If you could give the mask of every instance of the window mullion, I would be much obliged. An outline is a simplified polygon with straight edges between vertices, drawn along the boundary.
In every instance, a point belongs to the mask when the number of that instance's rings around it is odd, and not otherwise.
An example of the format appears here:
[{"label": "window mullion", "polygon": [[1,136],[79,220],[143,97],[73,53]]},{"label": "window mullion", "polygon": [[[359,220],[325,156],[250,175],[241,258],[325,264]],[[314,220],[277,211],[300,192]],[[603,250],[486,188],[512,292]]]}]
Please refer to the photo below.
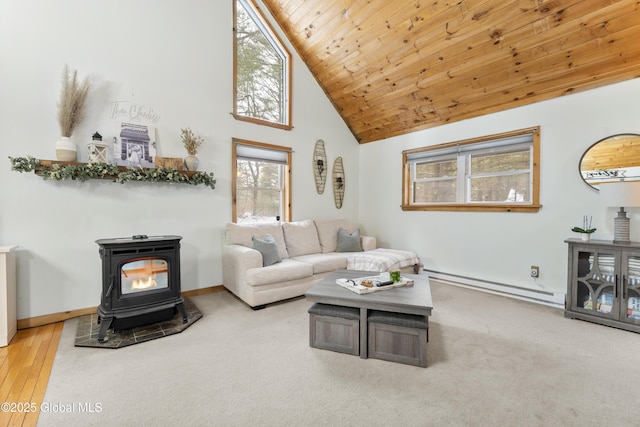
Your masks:
[{"label": "window mullion", "polygon": [[458,203],[467,203],[469,199],[468,192],[468,184],[470,165],[469,155],[459,154],[458,157],[458,163],[457,198]]},{"label": "window mullion", "polygon": [[417,178],[417,165],[416,163],[412,163],[409,168],[411,177],[410,178],[409,198],[410,203],[413,204],[416,202],[415,195],[415,185]]}]

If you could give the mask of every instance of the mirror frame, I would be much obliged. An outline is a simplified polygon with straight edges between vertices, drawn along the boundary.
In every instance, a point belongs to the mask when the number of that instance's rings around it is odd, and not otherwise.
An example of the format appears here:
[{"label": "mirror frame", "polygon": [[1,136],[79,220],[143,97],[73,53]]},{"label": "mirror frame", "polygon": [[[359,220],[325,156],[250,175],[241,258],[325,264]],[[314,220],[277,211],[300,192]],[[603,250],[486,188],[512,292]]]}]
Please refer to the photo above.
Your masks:
[{"label": "mirror frame", "polygon": [[[640,134],[630,133],[622,133],[608,136],[599,140],[587,148],[581,157],[578,166],[579,173],[582,180],[589,186],[597,191],[599,190],[598,185],[605,182],[623,179],[632,181],[636,181],[640,180]],[[631,166],[627,165],[615,168],[610,168],[598,170],[583,170],[583,162],[590,151],[600,144],[604,144],[611,140],[619,139],[621,137],[626,137],[630,140],[629,144],[636,147],[634,151],[637,150],[639,159],[638,163]],[[591,179],[585,175],[589,173],[596,173]],[[624,153],[620,153],[620,158],[625,158]],[[617,158],[613,161],[618,161]]]}]

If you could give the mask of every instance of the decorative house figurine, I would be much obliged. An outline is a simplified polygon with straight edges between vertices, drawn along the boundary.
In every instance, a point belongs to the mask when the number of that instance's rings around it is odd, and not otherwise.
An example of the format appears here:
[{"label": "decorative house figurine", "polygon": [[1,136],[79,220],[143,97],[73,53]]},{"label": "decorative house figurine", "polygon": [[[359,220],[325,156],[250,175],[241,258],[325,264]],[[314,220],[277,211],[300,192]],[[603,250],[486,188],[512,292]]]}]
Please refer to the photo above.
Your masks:
[{"label": "decorative house figurine", "polygon": [[97,131],[92,137],[92,143],[87,144],[88,154],[88,163],[107,163],[108,151],[108,145],[103,143],[102,142],[102,137]]}]

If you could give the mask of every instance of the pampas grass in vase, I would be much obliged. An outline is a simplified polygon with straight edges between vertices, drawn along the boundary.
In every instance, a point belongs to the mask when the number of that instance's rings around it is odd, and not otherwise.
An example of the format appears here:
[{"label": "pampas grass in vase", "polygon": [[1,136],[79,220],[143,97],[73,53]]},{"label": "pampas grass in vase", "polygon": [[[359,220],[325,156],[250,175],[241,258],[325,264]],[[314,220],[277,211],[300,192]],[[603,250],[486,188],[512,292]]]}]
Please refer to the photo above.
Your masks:
[{"label": "pampas grass in vase", "polygon": [[56,144],[56,156],[57,160],[62,161],[72,162],[77,160],[77,145],[70,140],[72,134],[84,117],[87,98],[89,93],[90,85],[88,78],[85,78],[81,83],[78,79],[76,70],[71,71],[67,65],[65,65],[62,78],[62,85],[60,93],[60,98],[58,106],[58,121],[61,133],[61,137]]},{"label": "pampas grass in vase", "polygon": [[196,156],[198,148],[203,144],[204,140],[201,136],[196,136],[192,130],[189,127],[181,129],[181,137],[183,144],[187,151],[188,155],[184,160],[185,167],[189,171],[196,171],[200,160]]}]

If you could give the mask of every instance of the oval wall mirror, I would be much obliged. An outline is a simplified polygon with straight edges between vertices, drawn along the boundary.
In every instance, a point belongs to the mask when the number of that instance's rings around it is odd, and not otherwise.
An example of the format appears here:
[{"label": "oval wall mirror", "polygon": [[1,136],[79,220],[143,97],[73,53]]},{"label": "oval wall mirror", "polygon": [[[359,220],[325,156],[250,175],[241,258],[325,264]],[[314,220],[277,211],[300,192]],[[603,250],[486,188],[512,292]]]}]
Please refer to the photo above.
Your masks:
[{"label": "oval wall mirror", "polygon": [[613,181],[617,181],[621,179],[632,181],[640,180],[640,135],[636,134],[616,134],[600,140],[587,149],[580,160],[579,167],[580,173],[583,180],[594,189],[598,189],[598,184]]}]

